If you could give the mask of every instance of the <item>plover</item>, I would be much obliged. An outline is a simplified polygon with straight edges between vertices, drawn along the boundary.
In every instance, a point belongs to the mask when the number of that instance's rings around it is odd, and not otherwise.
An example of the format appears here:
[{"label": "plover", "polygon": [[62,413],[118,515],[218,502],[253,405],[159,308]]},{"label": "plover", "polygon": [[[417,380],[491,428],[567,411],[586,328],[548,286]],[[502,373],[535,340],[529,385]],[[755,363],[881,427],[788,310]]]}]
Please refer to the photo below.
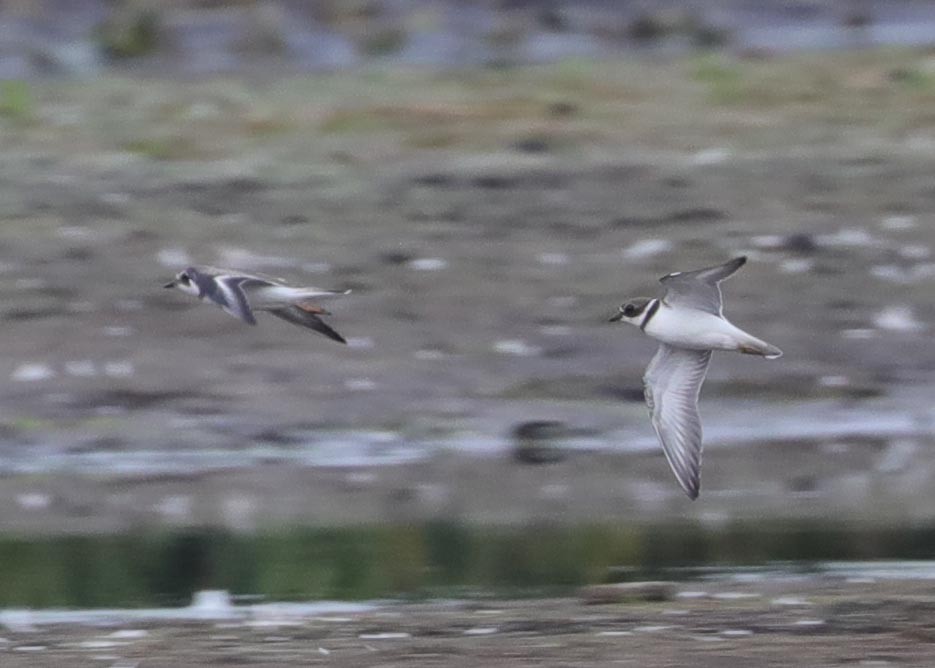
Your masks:
[{"label": "plover", "polygon": [[746,257],[737,257],[724,264],[695,271],[670,273],[659,280],[667,290],[662,298],[637,298],[624,303],[610,320],[627,322],[637,326],[648,335],[661,342],[643,377],[644,395],[651,414],[652,424],[671,468],[684,491],[693,500],[699,495],[702,448],[702,431],[697,402],[713,350],[733,351],[774,359],[783,355],[780,349],[745,332],[732,324],[723,316],[720,283],[746,263]]},{"label": "plover", "polygon": [[214,303],[231,315],[251,325],[256,325],[254,311],[266,311],[275,316],[294,324],[311,329],[341,343],[346,343],[345,339],[321,319],[321,315],[331,315],[328,311],[315,304],[312,300],[346,294],[351,291],[338,291],[309,287],[293,287],[278,279],[231,270],[208,267],[190,267],[177,274],[173,280],[165,284],[164,288],[177,288],[183,292]]}]

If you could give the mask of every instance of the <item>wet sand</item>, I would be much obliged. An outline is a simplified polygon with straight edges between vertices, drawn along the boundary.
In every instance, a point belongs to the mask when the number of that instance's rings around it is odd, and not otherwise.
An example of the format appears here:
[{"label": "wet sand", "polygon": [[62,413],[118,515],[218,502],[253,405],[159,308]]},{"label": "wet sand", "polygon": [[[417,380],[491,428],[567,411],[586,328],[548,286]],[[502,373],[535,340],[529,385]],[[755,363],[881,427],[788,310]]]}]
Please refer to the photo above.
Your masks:
[{"label": "wet sand", "polygon": [[343,666],[591,666],[628,665],[655,668],[690,665],[705,668],[756,666],[930,666],[935,660],[935,585],[930,581],[887,581],[810,578],[802,576],[743,584],[702,582],[679,585],[671,601],[586,605],[576,598],[389,604],[372,611],[292,615],[284,608],[270,607],[249,617],[185,622],[112,623],[97,627],[79,624],[39,625],[29,630],[7,628],[0,643],[0,657],[5,668],[48,666],[136,666],[148,668],[215,665],[272,666],[338,665]]}]

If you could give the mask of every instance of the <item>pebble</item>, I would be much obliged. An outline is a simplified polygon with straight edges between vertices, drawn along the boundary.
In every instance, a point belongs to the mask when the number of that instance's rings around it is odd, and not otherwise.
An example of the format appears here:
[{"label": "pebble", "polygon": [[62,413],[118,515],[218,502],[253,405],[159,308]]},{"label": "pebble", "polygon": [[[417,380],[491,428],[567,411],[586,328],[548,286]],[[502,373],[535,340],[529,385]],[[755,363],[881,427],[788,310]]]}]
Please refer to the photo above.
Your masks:
[{"label": "pebble", "polygon": [[794,623],[795,626],[808,627],[812,627],[821,626],[825,624],[825,620],[815,619],[802,619],[795,622]]},{"label": "pebble", "polygon": [[676,628],[675,626],[669,625],[647,625],[643,626],[634,627],[632,631],[639,633],[655,633]]},{"label": "pebble", "polygon": [[128,326],[107,326],[102,329],[102,333],[106,336],[113,337],[125,337],[134,335],[136,332],[135,328]]},{"label": "pebble", "polygon": [[109,377],[118,378],[133,376],[135,371],[133,364],[128,361],[109,361],[104,364],[104,374]]},{"label": "pebble", "polygon": [[38,363],[27,363],[21,365],[15,369],[11,375],[11,379],[15,381],[26,382],[32,382],[51,379],[57,375],[49,365]]},{"label": "pebble", "polygon": [[814,267],[814,262],[811,260],[802,258],[786,259],[780,263],[780,270],[786,273],[803,273],[809,271]]},{"label": "pebble", "polygon": [[28,493],[23,493],[16,496],[16,502],[19,507],[26,510],[39,510],[47,508],[51,505],[52,499],[48,494],[37,492],[32,492]]},{"label": "pebble", "polygon": [[111,633],[107,637],[115,639],[139,639],[148,637],[149,633],[146,629],[121,629]]},{"label": "pebble", "polygon": [[874,329],[858,328],[851,329],[847,329],[840,331],[843,338],[859,340],[864,340],[874,338],[879,334]]},{"label": "pebble", "polygon": [[408,264],[409,268],[418,271],[438,271],[446,268],[448,265],[447,261],[441,258],[418,258],[411,260]]},{"label": "pebble", "polygon": [[97,371],[94,362],[90,360],[73,360],[65,362],[65,370],[68,375],[79,377],[92,377],[96,375]]},{"label": "pebble", "polygon": [[495,343],[494,350],[499,353],[524,357],[530,357],[539,355],[543,351],[540,347],[528,344],[524,340],[512,339],[510,340],[502,340]]},{"label": "pebble", "polygon": [[537,258],[540,264],[559,266],[568,264],[569,260],[568,256],[563,253],[540,253]]},{"label": "pebble", "polygon": [[163,266],[178,269],[183,268],[192,264],[191,258],[185,249],[174,247],[161,249],[157,254],[157,261]]},{"label": "pebble", "polygon": [[377,386],[376,382],[368,378],[356,378],[354,379],[349,379],[345,381],[344,385],[347,390],[354,391],[367,391],[375,389]]},{"label": "pebble", "polygon": [[673,247],[672,242],[664,239],[644,239],[636,242],[632,245],[622,251],[623,257],[630,260],[649,258],[662,253],[670,251]]},{"label": "pebble", "polygon": [[197,613],[201,616],[228,616],[233,613],[233,605],[229,593],[224,590],[202,590],[195,593],[189,609]]},{"label": "pebble", "polygon": [[682,591],[677,593],[675,598],[684,599],[699,599],[706,598],[710,595],[704,591],[690,590],[688,591]]},{"label": "pebble", "polygon": [[819,238],[822,244],[830,246],[849,247],[864,247],[874,245],[877,241],[867,231],[861,228],[849,228],[847,229],[842,229],[832,234],[823,235]]},{"label": "pebble", "polygon": [[413,353],[413,358],[420,360],[429,360],[431,361],[444,359],[446,354],[441,351],[436,349],[420,349]]},{"label": "pebble", "polygon": [[924,329],[924,325],[916,319],[912,307],[908,305],[894,305],[882,309],[874,319],[874,324],[877,328],[889,331],[900,332],[914,332]]},{"label": "pebble", "polygon": [[901,257],[912,260],[920,260],[929,258],[931,255],[931,249],[927,246],[919,244],[902,246],[898,251]]},{"label": "pebble", "polygon": [[773,605],[792,606],[807,606],[812,604],[804,598],[793,596],[783,596],[772,599],[771,602]]},{"label": "pebble", "polygon": [[757,598],[761,596],[759,593],[743,592],[720,592],[713,595],[713,598],[723,600],[737,600]]},{"label": "pebble", "polygon": [[26,290],[41,289],[47,286],[48,282],[44,279],[40,278],[20,278],[15,281],[15,286],[18,291]]},{"label": "pebble", "polygon": [[907,215],[895,215],[893,216],[889,216],[883,219],[880,224],[881,227],[888,230],[903,230],[913,228],[916,224],[916,220],[915,216]]},{"label": "pebble", "polygon": [[692,156],[690,162],[696,166],[709,166],[719,164],[728,160],[731,156],[731,152],[728,148],[719,147],[715,148],[704,149],[697,152]]}]

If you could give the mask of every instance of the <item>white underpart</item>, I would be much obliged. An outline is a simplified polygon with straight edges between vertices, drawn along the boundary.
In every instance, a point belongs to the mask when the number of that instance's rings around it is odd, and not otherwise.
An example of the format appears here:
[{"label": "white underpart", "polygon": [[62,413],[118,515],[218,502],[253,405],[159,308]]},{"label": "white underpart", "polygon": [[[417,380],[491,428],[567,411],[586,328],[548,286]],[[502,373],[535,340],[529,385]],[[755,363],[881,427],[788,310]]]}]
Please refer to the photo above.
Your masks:
[{"label": "white underpart", "polygon": [[341,294],[334,291],[311,287],[297,287],[281,286],[266,286],[247,290],[249,300],[253,309],[277,308],[295,303],[305,299],[335,297]]},{"label": "white underpart", "polygon": [[699,310],[670,308],[663,301],[643,331],[651,337],[677,347],[701,350],[728,350],[735,351],[743,344],[762,343],[758,339],[740,329],[722,317]]},{"label": "white underpart", "polygon": [[197,286],[192,282],[190,281],[186,283],[181,282],[180,278],[177,275],[175,287],[184,293],[197,297],[199,293]]}]

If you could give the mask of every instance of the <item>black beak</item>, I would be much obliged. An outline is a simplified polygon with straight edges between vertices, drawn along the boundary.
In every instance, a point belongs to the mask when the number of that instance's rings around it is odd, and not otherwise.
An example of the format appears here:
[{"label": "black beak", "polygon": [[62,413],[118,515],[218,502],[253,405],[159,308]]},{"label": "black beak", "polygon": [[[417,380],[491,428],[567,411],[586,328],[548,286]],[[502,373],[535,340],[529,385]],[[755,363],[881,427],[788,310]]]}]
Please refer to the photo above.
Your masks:
[{"label": "black beak", "polygon": [[619,311],[611,317],[609,318],[609,322],[617,322],[621,320],[623,316],[623,311]]},{"label": "black beak", "polygon": [[177,285],[175,281],[170,281],[163,286],[163,288],[170,289],[168,288],[173,288]]}]

